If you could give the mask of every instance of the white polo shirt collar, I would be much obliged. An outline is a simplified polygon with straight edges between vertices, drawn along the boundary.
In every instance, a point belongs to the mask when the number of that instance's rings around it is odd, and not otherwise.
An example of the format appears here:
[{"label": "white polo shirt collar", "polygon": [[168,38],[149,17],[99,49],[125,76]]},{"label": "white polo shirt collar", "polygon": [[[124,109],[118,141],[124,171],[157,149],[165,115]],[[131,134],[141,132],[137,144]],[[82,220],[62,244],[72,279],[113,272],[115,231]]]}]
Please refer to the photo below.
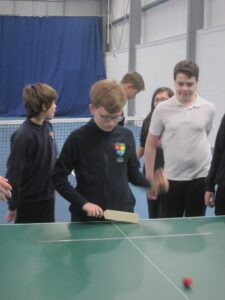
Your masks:
[{"label": "white polo shirt collar", "polygon": [[[202,104],[200,98],[196,92],[195,96],[196,94],[196,99],[192,104],[191,106],[187,107],[186,108],[186,109],[199,108]],[[174,94],[174,100],[175,104],[181,107],[182,106],[184,106],[177,98]]]}]

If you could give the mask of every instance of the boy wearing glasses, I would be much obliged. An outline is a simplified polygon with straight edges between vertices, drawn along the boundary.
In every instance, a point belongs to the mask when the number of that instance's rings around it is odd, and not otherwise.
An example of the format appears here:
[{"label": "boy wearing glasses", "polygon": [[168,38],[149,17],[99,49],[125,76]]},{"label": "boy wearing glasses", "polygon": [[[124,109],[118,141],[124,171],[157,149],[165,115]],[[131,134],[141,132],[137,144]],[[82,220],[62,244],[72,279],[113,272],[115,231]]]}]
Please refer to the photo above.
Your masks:
[{"label": "boy wearing glasses", "polygon": [[[70,202],[71,221],[86,221],[101,220],[104,209],[110,209],[131,212],[133,212],[135,201],[134,197],[130,191],[128,182],[144,187],[150,187],[149,181],[139,172],[139,164],[136,157],[134,137],[131,131],[118,125],[118,123],[121,119],[122,110],[126,102],[125,96],[122,87],[114,81],[106,80],[102,80],[93,85],[91,89],[90,96],[91,101],[90,108],[93,117],[87,124],[71,133],[64,145],[59,158],[56,163],[53,176],[53,181],[57,190],[64,198]],[[75,189],[68,181],[68,177],[73,169],[76,176],[77,184]],[[159,188],[166,188],[166,182],[163,176],[156,179]]]}]

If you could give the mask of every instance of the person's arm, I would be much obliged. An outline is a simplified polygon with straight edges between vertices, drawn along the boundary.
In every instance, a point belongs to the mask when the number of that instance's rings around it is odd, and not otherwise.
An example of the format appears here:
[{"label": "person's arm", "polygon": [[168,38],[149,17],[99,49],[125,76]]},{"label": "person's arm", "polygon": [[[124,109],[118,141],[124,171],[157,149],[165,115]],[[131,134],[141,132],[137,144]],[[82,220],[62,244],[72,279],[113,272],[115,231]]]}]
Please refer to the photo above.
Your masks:
[{"label": "person's arm", "polygon": [[21,183],[24,169],[29,159],[29,155],[32,150],[32,143],[29,139],[27,134],[14,133],[11,138],[11,151],[7,163],[7,171],[6,176],[12,186],[11,197],[8,201],[8,210],[5,217],[6,221],[9,222],[14,221],[16,217],[17,204],[20,200],[21,196]]},{"label": "person's arm", "polygon": [[205,205],[212,208],[213,207],[215,206],[215,201],[214,203],[215,197],[215,192],[207,191],[206,192],[204,197],[205,201]]},{"label": "person's arm", "polygon": [[168,188],[168,181],[164,174],[163,170],[161,169],[156,170],[156,172],[155,172],[152,180],[148,180],[139,170],[139,165],[140,165],[135,154],[135,144],[134,139],[132,134],[131,141],[131,155],[129,160],[128,161],[128,178],[131,183],[135,185],[144,187],[149,188],[150,188],[152,194],[164,193],[167,192]]},{"label": "person's arm", "polygon": [[217,133],[215,144],[211,166],[208,175],[206,179],[206,186],[205,201],[205,205],[211,207],[213,206],[213,202],[215,197],[215,180],[216,176],[220,163],[222,154],[225,150],[225,115],[224,115]]},{"label": "person's arm", "polygon": [[11,194],[12,186],[9,184],[7,179],[1,176],[0,177],[0,199],[5,200],[7,200],[7,198],[11,198]]},{"label": "person's arm", "polygon": [[215,107],[212,103],[212,108],[210,116],[208,119],[208,122],[206,126],[206,132],[207,136],[208,136],[213,128],[213,124],[215,119]]},{"label": "person's arm", "polygon": [[66,199],[69,203],[77,203],[80,207],[80,208],[86,212],[88,216],[96,217],[100,217],[103,215],[103,211],[99,206],[89,202],[89,201],[78,192],[76,190],[69,182],[68,177],[76,166],[77,154],[76,138],[71,134],[66,141],[63,147],[60,155],[55,165],[54,171],[53,173],[52,180],[56,189],[62,197]]},{"label": "person's arm", "polygon": [[[156,151],[158,139],[160,137],[153,135],[149,132],[148,136],[146,141],[144,154],[145,162],[146,177],[151,181],[154,181],[154,167],[155,163]],[[149,190],[148,196],[152,199],[156,199],[157,197],[157,195],[156,195],[150,191]]]},{"label": "person's arm", "polygon": [[20,200],[21,194],[20,196],[21,188],[21,182],[23,175],[23,171],[27,163],[29,153],[32,147],[32,145],[27,136],[17,134],[16,133],[12,135],[11,140],[11,150],[7,163],[7,170],[6,177],[9,181],[12,186],[12,196],[8,201],[8,206],[10,211],[15,211],[17,207],[17,204]]},{"label": "person's arm", "polygon": [[221,157],[223,153],[225,150],[225,115],[224,115],[217,133],[215,144],[213,155],[211,165],[206,181],[206,191],[214,192],[215,180],[216,174],[218,170],[220,163]]},{"label": "person's arm", "polygon": [[140,165],[139,161],[138,161],[135,149],[135,142],[134,137],[132,133],[129,134],[128,139],[130,147],[130,154],[127,165],[128,171],[128,181],[137,186],[147,187],[148,188],[150,187],[150,183],[144,175],[139,171]]},{"label": "person's arm", "polygon": [[10,211],[12,210],[8,210],[5,216],[6,223],[7,222],[12,222],[16,219],[17,211],[18,210]]},{"label": "person's arm", "polygon": [[[163,115],[163,109],[164,111],[163,105],[158,105],[155,109],[152,115],[149,129],[145,145],[144,158],[145,156],[145,164],[146,176],[150,181],[154,181],[154,171],[156,155],[156,151],[158,143],[158,141],[162,134],[165,129],[165,125],[162,117]],[[148,197],[151,199],[157,199],[157,195],[156,191],[148,191]]]},{"label": "person's arm", "polygon": [[167,192],[169,187],[167,178],[165,176],[162,168],[155,171],[152,180],[148,180],[139,170],[139,163],[136,156],[135,155],[135,144],[133,139],[133,147],[131,152],[131,156],[128,162],[128,177],[129,181],[135,185],[144,187],[149,188],[152,195],[158,195],[158,194]]},{"label": "person's arm", "polygon": [[144,148],[142,147],[140,147],[136,149],[136,154],[138,161],[144,154]]},{"label": "person's arm", "polygon": [[151,117],[151,112],[144,120],[142,124],[140,135],[140,147],[136,149],[136,153],[138,160],[144,155],[144,152],[145,144],[148,133]]}]

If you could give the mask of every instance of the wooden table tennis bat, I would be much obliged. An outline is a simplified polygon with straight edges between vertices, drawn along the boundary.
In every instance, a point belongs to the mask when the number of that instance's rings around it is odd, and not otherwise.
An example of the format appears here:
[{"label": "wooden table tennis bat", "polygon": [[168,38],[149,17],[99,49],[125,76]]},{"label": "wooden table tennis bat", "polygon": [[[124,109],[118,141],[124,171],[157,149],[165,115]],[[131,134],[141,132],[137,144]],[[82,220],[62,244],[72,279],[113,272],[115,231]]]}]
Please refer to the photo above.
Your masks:
[{"label": "wooden table tennis bat", "polygon": [[110,220],[126,222],[131,223],[139,223],[139,214],[135,213],[126,212],[122,211],[112,210],[105,210],[104,213],[104,217],[106,220]]}]

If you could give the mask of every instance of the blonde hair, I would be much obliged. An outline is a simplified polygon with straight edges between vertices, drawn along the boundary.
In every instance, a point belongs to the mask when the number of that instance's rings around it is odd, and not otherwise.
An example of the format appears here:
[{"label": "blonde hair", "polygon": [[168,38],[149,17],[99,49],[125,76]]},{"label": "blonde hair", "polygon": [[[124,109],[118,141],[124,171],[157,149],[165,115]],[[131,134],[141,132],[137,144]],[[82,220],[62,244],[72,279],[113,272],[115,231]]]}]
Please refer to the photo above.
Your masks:
[{"label": "blonde hair", "polygon": [[115,81],[111,80],[102,80],[97,82],[91,87],[90,96],[91,104],[96,107],[97,107],[101,106],[105,108],[107,112],[111,114],[114,113],[120,112],[123,108],[126,102],[126,98],[125,97],[124,92],[120,84]]},{"label": "blonde hair", "polygon": [[[55,89],[48,85],[43,83],[36,83],[34,84],[30,84],[25,86],[23,90],[23,94],[24,104],[27,114],[29,118],[33,117],[37,117],[42,111],[47,110],[48,110],[54,101],[56,101],[57,95]],[[45,109],[42,107],[45,106]]]}]

